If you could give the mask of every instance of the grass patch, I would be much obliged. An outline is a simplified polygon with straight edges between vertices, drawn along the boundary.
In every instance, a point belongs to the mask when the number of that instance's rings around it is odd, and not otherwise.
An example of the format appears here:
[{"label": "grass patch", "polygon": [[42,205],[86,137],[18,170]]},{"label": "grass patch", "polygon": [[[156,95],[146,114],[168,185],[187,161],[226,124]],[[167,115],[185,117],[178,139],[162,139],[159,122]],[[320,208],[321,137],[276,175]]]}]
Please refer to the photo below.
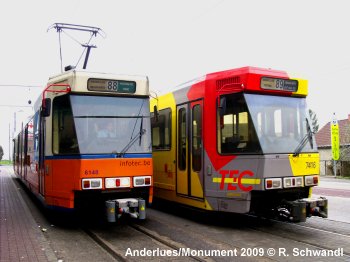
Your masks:
[{"label": "grass patch", "polygon": [[338,176],[335,178],[340,179],[346,179],[350,180],[350,176],[346,175],[348,176]]},{"label": "grass patch", "polygon": [[0,165],[12,165],[12,161],[6,160],[1,160],[0,163]]}]

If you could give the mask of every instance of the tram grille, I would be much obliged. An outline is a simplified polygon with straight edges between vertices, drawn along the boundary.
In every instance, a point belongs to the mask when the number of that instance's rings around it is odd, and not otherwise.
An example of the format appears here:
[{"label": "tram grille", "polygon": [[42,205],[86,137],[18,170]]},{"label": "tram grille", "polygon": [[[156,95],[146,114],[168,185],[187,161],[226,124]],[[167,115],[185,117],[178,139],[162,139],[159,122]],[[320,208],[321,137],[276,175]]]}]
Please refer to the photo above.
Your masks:
[{"label": "tram grille", "polygon": [[231,85],[241,84],[240,77],[238,76],[234,77],[231,77],[223,79],[217,80],[216,83],[216,88],[218,91],[223,90],[226,88],[230,88],[233,86]]}]

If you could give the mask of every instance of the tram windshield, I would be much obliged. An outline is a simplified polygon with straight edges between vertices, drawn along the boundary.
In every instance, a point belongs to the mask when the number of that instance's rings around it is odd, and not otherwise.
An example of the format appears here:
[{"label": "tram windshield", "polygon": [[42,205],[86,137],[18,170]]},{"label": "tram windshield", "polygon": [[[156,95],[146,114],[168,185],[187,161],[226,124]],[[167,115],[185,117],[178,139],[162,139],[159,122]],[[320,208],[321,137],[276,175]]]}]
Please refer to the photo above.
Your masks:
[{"label": "tram windshield", "polygon": [[304,152],[315,152],[316,148],[315,139],[311,132],[311,123],[306,108],[306,98],[272,96],[268,95],[246,94],[239,93],[227,95],[221,97],[221,105],[218,111],[218,149],[220,153],[242,153],[257,154],[292,153],[296,154]]},{"label": "tram windshield", "polygon": [[53,102],[53,148],[55,154],[108,154],[113,153],[121,156],[126,153],[151,153],[151,147],[149,102],[149,98],[114,97],[78,95],[66,95],[55,98]]}]

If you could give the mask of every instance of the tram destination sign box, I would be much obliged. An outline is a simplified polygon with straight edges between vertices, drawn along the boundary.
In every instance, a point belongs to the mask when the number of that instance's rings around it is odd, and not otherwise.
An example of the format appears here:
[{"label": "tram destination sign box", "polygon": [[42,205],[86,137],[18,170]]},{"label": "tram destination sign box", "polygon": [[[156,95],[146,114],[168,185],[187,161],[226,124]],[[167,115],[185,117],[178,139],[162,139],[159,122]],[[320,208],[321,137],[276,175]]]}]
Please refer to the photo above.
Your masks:
[{"label": "tram destination sign box", "polygon": [[135,93],[136,91],[136,82],[134,81],[118,80],[98,79],[89,79],[87,85],[87,87],[89,91],[105,92],[128,93]]},{"label": "tram destination sign box", "polygon": [[261,87],[262,89],[275,90],[283,91],[296,92],[298,89],[298,82],[297,80],[283,79],[267,77],[262,77],[261,80]]}]

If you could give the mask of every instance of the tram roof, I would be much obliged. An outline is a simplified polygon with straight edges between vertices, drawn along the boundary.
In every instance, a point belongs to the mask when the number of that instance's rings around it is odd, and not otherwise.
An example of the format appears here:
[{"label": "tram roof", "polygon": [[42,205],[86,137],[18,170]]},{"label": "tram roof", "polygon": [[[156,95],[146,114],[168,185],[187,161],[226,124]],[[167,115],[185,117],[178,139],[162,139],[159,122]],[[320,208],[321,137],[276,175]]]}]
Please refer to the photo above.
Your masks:
[{"label": "tram roof", "polygon": [[82,79],[87,80],[85,79],[92,78],[115,79],[124,80],[143,81],[147,81],[148,83],[148,76],[132,75],[115,74],[109,73],[94,72],[84,71],[71,70],[66,72],[65,72],[49,77],[48,85],[49,84],[50,84],[62,81],[66,79],[72,78],[76,78],[77,80]]},{"label": "tram roof", "polygon": [[220,89],[223,92],[230,89],[240,89],[243,91],[280,95],[295,96],[307,96],[308,91],[307,84],[307,80],[293,77],[292,75],[284,71],[278,70],[254,67],[247,66],[240,68],[222,71],[206,74],[205,81],[211,82],[215,82],[216,88],[219,92]]},{"label": "tram roof", "polygon": [[[89,79],[97,79],[110,80],[125,81],[136,82],[136,88],[135,92],[129,92],[129,95],[144,96],[149,96],[149,81],[147,76],[133,75],[128,75],[108,73],[95,72],[91,72],[83,70],[71,70],[49,77],[47,87],[54,84],[66,84],[70,86],[72,92],[90,92],[87,87],[87,83]],[[40,106],[46,89],[45,88],[36,101],[34,105],[36,111]],[[118,93],[116,92],[113,94],[128,95],[128,93],[124,93],[120,92]]]},{"label": "tram roof", "polygon": [[[68,84],[72,92],[92,92],[96,94],[98,93],[102,94],[102,93],[114,95],[128,95],[145,96],[149,96],[149,81],[147,76],[131,75],[127,75],[107,73],[94,72],[82,71],[71,70],[52,77],[50,77],[47,86],[58,84]],[[103,87],[109,82],[115,82],[121,89],[118,88],[114,90]]]},{"label": "tram roof", "polygon": [[233,92],[231,91],[237,92],[241,91],[286,96],[294,96],[305,97],[308,93],[308,85],[307,80],[293,77],[285,71],[247,66],[239,68],[216,72],[210,73],[203,76],[182,84],[178,86],[174,92],[180,92],[185,88],[190,88],[190,93],[194,92],[198,94],[205,92],[212,93],[215,89],[218,94]]}]

